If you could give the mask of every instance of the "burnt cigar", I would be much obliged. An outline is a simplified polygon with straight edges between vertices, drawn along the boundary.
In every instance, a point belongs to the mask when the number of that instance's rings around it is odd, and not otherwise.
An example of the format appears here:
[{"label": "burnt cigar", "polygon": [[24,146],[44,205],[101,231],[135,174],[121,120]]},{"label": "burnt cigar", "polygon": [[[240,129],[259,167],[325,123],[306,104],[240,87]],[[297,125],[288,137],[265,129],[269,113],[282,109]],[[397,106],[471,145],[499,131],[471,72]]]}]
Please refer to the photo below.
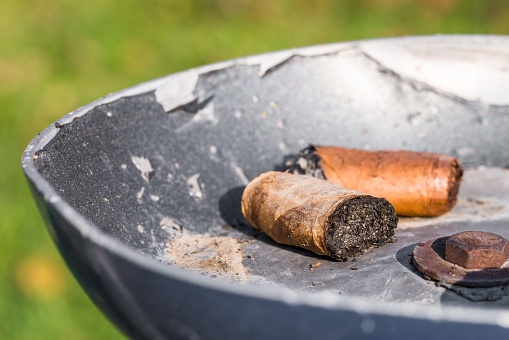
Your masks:
[{"label": "burnt cigar", "polygon": [[463,171],[459,160],[453,157],[436,153],[426,152],[398,151],[368,151],[330,146],[310,146],[299,153],[300,158],[296,162],[300,172],[316,177],[325,179],[342,186],[377,196],[386,198],[394,207],[398,215],[428,217],[441,215],[452,209],[456,202]]},{"label": "burnt cigar", "polygon": [[249,223],[269,236],[278,243],[300,247],[321,255],[326,255],[338,260],[344,261],[349,257],[360,255],[372,247],[381,246],[394,240],[394,235],[398,220],[393,207],[387,200],[341,187],[329,181],[302,175],[271,171],[260,175],[248,184],[242,195],[242,213]]}]

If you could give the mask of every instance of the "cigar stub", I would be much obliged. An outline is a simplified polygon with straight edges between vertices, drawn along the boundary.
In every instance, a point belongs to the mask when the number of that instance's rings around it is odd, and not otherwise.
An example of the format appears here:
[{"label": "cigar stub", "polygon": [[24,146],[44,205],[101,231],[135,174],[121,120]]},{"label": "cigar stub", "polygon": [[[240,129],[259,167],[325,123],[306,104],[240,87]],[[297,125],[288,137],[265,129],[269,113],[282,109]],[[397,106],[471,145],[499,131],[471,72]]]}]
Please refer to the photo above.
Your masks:
[{"label": "cigar stub", "polygon": [[339,185],[387,199],[394,207],[398,215],[429,217],[441,215],[451,210],[456,202],[463,171],[459,160],[453,157],[436,153],[427,152],[397,151],[369,151],[331,146],[311,146],[299,153],[301,157],[298,162],[305,173],[317,177],[322,177]]},{"label": "cigar stub", "polygon": [[271,171],[261,175],[250,182],[243,192],[242,201],[242,212],[249,223],[269,236],[278,243],[295,246],[310,250],[317,254],[330,256],[338,260],[345,260],[349,257],[360,255],[373,246],[381,246],[394,240],[394,235],[398,220],[393,207],[386,199],[373,196],[339,186],[329,181],[301,175]]}]

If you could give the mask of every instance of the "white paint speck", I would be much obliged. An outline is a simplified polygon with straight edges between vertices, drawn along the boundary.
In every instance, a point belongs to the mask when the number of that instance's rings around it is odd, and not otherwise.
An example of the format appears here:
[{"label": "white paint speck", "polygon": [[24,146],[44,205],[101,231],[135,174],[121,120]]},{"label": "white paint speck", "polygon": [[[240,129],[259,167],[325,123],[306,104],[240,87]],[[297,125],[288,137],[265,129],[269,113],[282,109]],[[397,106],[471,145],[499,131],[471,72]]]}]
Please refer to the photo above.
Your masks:
[{"label": "white paint speck", "polygon": [[141,173],[141,177],[147,182],[149,181],[151,175],[153,174],[154,170],[149,160],[149,159],[142,157],[132,156],[131,159],[133,163],[140,172]]},{"label": "white paint speck", "polygon": [[283,129],[285,125],[284,121],[281,119],[276,122],[278,123],[276,123],[278,128]]},{"label": "white paint speck", "polygon": [[107,113],[106,111],[106,115],[109,117],[112,117],[113,113],[112,115],[112,112],[108,111]]},{"label": "white paint speck", "polygon": [[150,199],[155,202],[158,202],[160,199],[160,197],[156,195],[150,195]]},{"label": "white paint speck", "polygon": [[127,165],[125,164],[121,164],[120,168],[123,170],[126,170],[127,169]]},{"label": "white paint speck", "polygon": [[180,165],[177,161],[174,165],[176,169],[180,169]]},{"label": "white paint speck", "polygon": [[217,154],[217,147],[213,145],[212,144],[209,148],[209,152],[214,155]]},{"label": "white paint speck", "polygon": [[200,176],[199,172],[189,177],[186,182],[188,186],[190,196],[198,199],[202,199],[203,197],[203,193],[199,182],[198,179]]},{"label": "white paint speck", "polygon": [[140,225],[138,225],[137,228],[138,232],[143,233],[144,232],[144,228]]},{"label": "white paint speck", "polygon": [[143,196],[145,189],[145,187],[142,187],[136,195],[136,197],[138,200],[142,200],[141,199]]},{"label": "white paint speck", "polygon": [[234,112],[234,116],[238,119],[240,119],[242,117],[243,113],[241,110],[237,110]]},{"label": "white paint speck", "polygon": [[258,103],[259,99],[257,96],[253,96],[252,98],[252,102],[254,103]]}]

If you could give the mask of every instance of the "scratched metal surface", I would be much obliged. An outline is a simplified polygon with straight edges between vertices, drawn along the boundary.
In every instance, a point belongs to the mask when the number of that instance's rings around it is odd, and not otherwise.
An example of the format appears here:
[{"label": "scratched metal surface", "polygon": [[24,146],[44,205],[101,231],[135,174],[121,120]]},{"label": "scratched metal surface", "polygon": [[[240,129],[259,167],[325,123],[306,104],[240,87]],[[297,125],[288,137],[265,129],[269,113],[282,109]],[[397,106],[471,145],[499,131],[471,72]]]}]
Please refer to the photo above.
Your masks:
[{"label": "scratched metal surface", "polygon": [[[103,232],[145,256],[170,265],[168,241],[184,232],[214,236],[229,236],[244,240],[242,262],[249,274],[248,283],[269,287],[282,287],[304,294],[326,293],[353,299],[366,299],[392,303],[407,302],[430,305],[453,305],[500,308],[507,305],[507,295],[490,302],[474,302],[423,279],[410,263],[410,255],[416,243],[462,231],[475,229],[495,232],[508,238],[509,177],[504,169],[509,163],[508,133],[509,97],[500,89],[509,87],[509,39],[502,37],[439,37],[357,42],[284,52],[223,63],[161,79],[107,98],[76,111],[45,132],[45,138],[28,150],[25,157],[34,158],[36,169],[66,203]],[[440,219],[401,219],[397,233],[398,241],[343,263],[330,260],[302,250],[278,245],[246,224],[240,212],[240,194],[248,181],[264,171],[281,168],[287,158],[310,143],[373,149],[404,149],[441,152],[459,157],[467,170],[457,207]],[[322,264],[313,270],[308,267],[318,262]],[[215,276],[204,275],[206,280],[216,280]]]}]

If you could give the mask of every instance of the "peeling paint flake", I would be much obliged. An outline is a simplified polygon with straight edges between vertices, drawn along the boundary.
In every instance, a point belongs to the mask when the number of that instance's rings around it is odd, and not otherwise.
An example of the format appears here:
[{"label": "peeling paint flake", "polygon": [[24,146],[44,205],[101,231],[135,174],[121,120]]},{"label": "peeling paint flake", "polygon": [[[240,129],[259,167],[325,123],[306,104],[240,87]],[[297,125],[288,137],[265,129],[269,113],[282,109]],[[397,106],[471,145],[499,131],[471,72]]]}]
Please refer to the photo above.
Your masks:
[{"label": "peeling paint flake", "polygon": [[201,200],[203,197],[203,193],[199,182],[198,179],[200,175],[201,174],[197,173],[188,178],[186,182],[188,186],[190,196]]},{"label": "peeling paint flake", "polygon": [[199,72],[192,70],[189,71],[178,73],[172,76],[161,86],[155,91],[156,100],[161,104],[166,112],[171,111],[181,106],[191,103],[198,99],[193,93],[199,78]]},{"label": "peeling paint flake", "polygon": [[259,69],[258,76],[263,77],[268,71],[277,66],[285,62],[291,58],[295,54],[291,51],[282,51],[278,52],[256,56],[246,59],[244,65],[259,65]]},{"label": "peeling paint flake", "polygon": [[311,57],[329,54],[336,53],[345,48],[344,44],[331,44],[329,45],[323,45],[304,48],[299,48],[288,50],[275,52],[246,58],[245,61],[237,64],[254,65],[259,65],[260,68],[257,76],[262,77],[274,68],[286,62],[295,56]]},{"label": "peeling paint flake", "polygon": [[183,106],[193,103],[199,99],[194,93],[200,75],[230,67],[234,64],[230,61],[208,65],[174,74],[165,79],[162,85],[158,86],[155,92],[156,101],[162,105],[165,112],[169,112]]},{"label": "peeling paint flake", "polygon": [[141,200],[143,196],[145,189],[145,187],[143,187],[137,192],[136,196],[137,200]]},{"label": "peeling paint flake", "polygon": [[356,44],[353,43],[338,43],[334,44],[329,44],[319,45],[313,46],[309,48],[300,48],[296,49],[295,54],[296,55],[307,57],[321,56],[326,55],[338,53],[342,51],[347,50],[351,48]]},{"label": "peeling paint flake", "polygon": [[154,170],[149,160],[149,159],[142,157],[132,156],[131,159],[133,163],[140,172],[141,173],[141,177],[147,182],[148,182],[153,174],[154,174]]}]

